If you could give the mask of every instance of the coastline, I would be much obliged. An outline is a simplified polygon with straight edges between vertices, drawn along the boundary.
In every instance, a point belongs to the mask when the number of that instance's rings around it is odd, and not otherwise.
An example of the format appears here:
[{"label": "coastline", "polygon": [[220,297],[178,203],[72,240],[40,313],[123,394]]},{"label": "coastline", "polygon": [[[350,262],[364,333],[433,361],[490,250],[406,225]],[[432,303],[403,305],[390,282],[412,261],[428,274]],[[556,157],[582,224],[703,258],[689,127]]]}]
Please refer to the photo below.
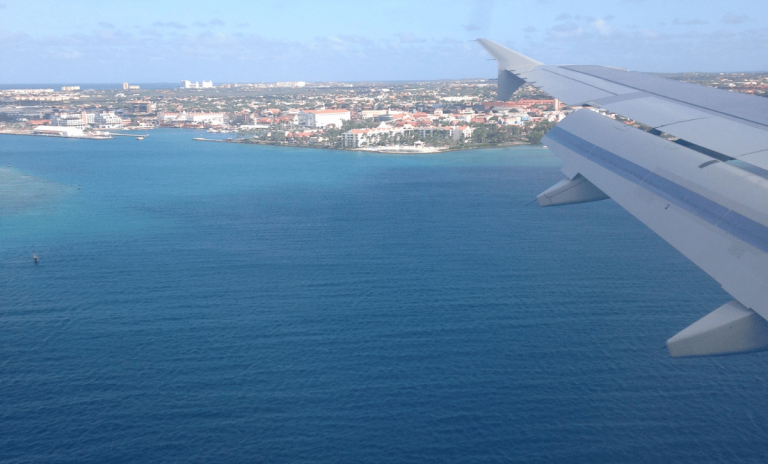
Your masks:
[{"label": "coastline", "polygon": [[[482,149],[511,147],[516,146],[527,146],[544,145],[519,142],[506,142],[499,144],[486,144],[457,147],[418,147],[398,145],[394,145],[354,148],[345,148],[330,146],[315,146],[265,141],[252,141],[241,139],[210,139],[202,137],[193,137],[192,141],[226,143],[297,148],[324,149],[328,150],[351,151],[397,155],[433,154]],[[118,137],[149,137],[144,134],[137,135],[131,134],[109,133],[107,135],[66,136],[19,130],[0,130],[0,135],[14,135],[69,139],[108,140]],[[129,127],[119,131],[144,131],[157,129],[159,127],[147,128]],[[198,130],[196,129],[167,127],[167,129]]]},{"label": "coastline", "polygon": [[36,133],[29,131],[4,131],[0,130],[0,135],[10,135],[31,136],[42,137],[57,138],[76,139],[99,140],[107,140],[115,138],[111,136],[96,135],[76,136],[65,136],[53,134]]},{"label": "coastline", "polygon": [[542,146],[544,145],[519,142],[507,142],[499,144],[487,144],[459,147],[416,147],[397,145],[374,147],[352,148],[343,148],[328,146],[314,146],[262,141],[250,141],[231,139],[209,139],[202,137],[194,137],[192,141],[208,142],[227,143],[247,145],[261,145],[281,147],[318,149],[375,153],[398,155],[417,154],[432,154],[483,149],[512,147],[515,146]]}]

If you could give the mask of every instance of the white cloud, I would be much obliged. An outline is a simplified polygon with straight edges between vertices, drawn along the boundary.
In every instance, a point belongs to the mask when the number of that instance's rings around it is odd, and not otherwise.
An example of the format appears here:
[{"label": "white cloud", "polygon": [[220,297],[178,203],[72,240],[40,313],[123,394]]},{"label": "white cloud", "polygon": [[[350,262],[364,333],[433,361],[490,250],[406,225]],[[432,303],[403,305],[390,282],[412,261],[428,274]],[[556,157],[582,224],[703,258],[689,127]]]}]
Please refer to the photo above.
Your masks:
[{"label": "white cloud", "polygon": [[131,32],[119,29],[100,29],[94,32],[32,38],[21,32],[0,31],[0,62],[8,65],[0,67],[0,82],[50,82],[65,81],[116,82],[120,81],[167,82],[195,75],[219,81],[334,80],[361,80],[420,79],[483,76],[492,65],[484,51],[476,44],[454,39],[425,39],[406,32],[385,40],[372,40],[362,36],[336,35],[321,37],[305,42],[270,39],[253,34],[204,31],[198,34],[162,33],[160,29],[150,27]]},{"label": "white cloud", "polygon": [[597,19],[590,24],[600,35],[605,36],[611,36],[614,32],[613,28],[603,19]]},{"label": "white cloud", "polygon": [[[410,32],[395,34],[384,40],[352,35],[332,35],[305,41],[280,40],[262,37],[243,28],[236,33],[202,30],[198,33],[157,27],[135,29],[103,28],[91,32],[33,37],[19,31],[0,30],[0,82],[94,82],[120,82],[124,81],[169,82],[193,76],[224,82],[298,80],[390,80],[478,77],[493,77],[495,65],[479,45],[451,36],[440,38],[422,38]],[[768,27],[741,31],[735,28],[706,31],[683,27],[672,33],[662,33],[645,28],[609,29],[613,21],[583,18],[559,23],[555,27],[531,36],[518,51],[546,63],[583,63],[608,65],[648,71],[749,71],[768,67]],[[512,43],[502,37],[496,37],[500,43]],[[609,31],[611,40],[604,39]]]}]

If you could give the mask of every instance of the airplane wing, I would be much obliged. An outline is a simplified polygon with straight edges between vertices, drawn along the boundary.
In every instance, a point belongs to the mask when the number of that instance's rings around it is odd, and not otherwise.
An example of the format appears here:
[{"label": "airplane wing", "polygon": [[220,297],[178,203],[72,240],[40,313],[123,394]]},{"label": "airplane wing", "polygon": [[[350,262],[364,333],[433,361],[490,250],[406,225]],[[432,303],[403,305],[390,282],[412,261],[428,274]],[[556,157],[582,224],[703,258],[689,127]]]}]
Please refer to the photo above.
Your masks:
[{"label": "airplane wing", "polygon": [[768,176],[768,99],[664,79],[636,72],[597,66],[545,65],[486,39],[477,40],[499,62],[499,98],[505,100],[524,83],[530,83],[573,107],[600,108],[652,127],[646,132],[584,108],[573,112],[548,132],[542,141],[563,160],[565,179],[538,196],[540,206],[564,205],[612,198],[722,285],[734,300],[717,309],[666,341],[671,356],[714,356],[768,350]]}]

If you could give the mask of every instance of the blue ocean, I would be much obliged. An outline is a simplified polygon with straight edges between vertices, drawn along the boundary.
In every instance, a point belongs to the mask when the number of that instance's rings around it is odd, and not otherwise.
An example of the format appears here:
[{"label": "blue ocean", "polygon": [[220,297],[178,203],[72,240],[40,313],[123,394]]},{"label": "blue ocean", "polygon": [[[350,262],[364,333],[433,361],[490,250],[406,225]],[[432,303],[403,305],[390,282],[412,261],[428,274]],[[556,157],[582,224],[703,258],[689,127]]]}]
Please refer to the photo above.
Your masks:
[{"label": "blue ocean", "polygon": [[0,462],[5,463],[247,463],[656,463],[765,462],[768,458],[768,408],[766,354],[719,358],[671,359],[663,348],[666,339],[730,299],[719,285],[612,201],[545,209],[530,204],[537,194],[562,178],[559,160],[543,147],[517,147],[423,155],[392,155],[191,141],[202,134],[183,130],[155,130],[143,142],[126,137],[103,141],[0,135]]}]

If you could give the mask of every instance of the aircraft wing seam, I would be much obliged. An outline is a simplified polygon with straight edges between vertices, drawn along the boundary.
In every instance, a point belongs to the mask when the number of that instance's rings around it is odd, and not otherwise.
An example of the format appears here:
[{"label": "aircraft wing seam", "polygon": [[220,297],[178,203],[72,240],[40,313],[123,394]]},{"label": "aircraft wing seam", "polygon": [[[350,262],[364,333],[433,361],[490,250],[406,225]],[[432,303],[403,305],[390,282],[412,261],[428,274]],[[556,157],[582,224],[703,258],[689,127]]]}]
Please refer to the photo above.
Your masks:
[{"label": "aircraft wing seam", "polygon": [[[656,93],[648,90],[644,90],[627,83],[623,83],[603,77],[597,76],[571,67],[563,66],[563,68],[581,74],[610,82],[617,85],[621,85],[647,94],[648,96],[652,96],[677,103],[686,106],[703,110],[720,115],[729,119],[735,119],[768,128],[766,124],[742,117],[693,103]],[[584,82],[578,81],[576,81],[582,83]]]},{"label": "aircraft wing seam", "polygon": [[[768,227],[755,221],[712,200],[609,151],[601,148],[555,125],[546,136],[567,148],[583,156],[593,162],[650,191],[730,235],[764,252],[768,252]],[[583,144],[592,145],[592,150],[584,150]]]},{"label": "aircraft wing seam", "polygon": [[[615,96],[619,96],[621,95],[606,89],[575,79],[571,77],[560,74],[556,72],[551,69],[544,68],[540,70],[559,76],[562,78],[574,81],[586,86],[591,87],[604,92],[609,93]],[[529,84],[533,84],[533,82],[528,81]],[[603,97],[606,98],[614,98],[612,97]]]}]

